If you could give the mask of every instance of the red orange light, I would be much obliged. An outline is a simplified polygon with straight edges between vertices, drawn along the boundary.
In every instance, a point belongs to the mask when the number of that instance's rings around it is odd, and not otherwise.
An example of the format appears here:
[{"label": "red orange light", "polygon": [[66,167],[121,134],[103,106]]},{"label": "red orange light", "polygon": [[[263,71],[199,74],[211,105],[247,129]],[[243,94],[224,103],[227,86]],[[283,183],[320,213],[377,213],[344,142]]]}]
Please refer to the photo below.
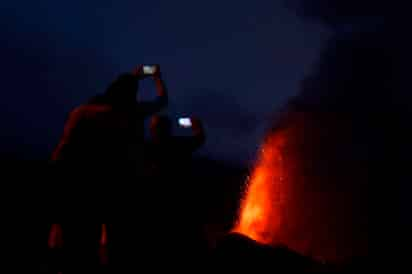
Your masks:
[{"label": "red orange light", "polygon": [[282,147],[284,144],[284,136],[281,132],[277,134],[269,137],[261,150],[257,164],[249,180],[244,200],[242,201],[239,219],[234,231],[242,234],[262,243],[273,243],[280,228],[282,221],[282,209],[284,202],[283,196],[285,195],[283,162]]}]

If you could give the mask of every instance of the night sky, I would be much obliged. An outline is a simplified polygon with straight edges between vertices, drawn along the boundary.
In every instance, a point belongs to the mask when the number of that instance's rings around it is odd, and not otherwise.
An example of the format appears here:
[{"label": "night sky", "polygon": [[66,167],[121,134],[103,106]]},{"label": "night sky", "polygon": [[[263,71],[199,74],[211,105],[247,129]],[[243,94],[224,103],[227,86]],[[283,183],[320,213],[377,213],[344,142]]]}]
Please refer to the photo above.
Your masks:
[{"label": "night sky", "polygon": [[[285,6],[283,0],[241,1],[170,1],[166,0],[150,1],[78,1],[17,1],[2,2],[0,12],[2,95],[0,110],[1,133],[0,151],[5,155],[20,159],[46,159],[58,140],[68,113],[73,107],[84,102],[90,97],[102,91],[121,72],[128,71],[140,63],[157,63],[161,65],[163,74],[169,89],[171,103],[166,112],[174,117],[192,115],[202,118],[207,130],[208,140],[200,154],[234,163],[248,163],[253,157],[273,114],[298,92],[301,81],[311,70],[316,62],[323,44],[330,36],[330,32],[326,26],[318,22],[302,19],[293,9]],[[149,79],[141,87],[141,96],[146,99],[153,98],[154,90]]]}]

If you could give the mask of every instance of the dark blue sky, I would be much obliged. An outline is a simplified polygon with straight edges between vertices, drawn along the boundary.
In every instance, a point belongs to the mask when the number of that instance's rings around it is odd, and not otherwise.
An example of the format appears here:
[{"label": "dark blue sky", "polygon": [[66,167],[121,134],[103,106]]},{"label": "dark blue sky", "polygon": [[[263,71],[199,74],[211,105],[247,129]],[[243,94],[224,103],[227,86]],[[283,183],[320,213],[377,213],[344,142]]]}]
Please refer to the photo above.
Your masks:
[{"label": "dark blue sky", "polygon": [[[245,1],[202,1],[101,1],[17,1],[1,3],[0,16],[0,30],[2,41],[0,45],[1,70],[3,85],[0,109],[1,135],[1,151],[27,158],[46,157],[59,138],[68,111],[94,94],[102,92],[109,82],[119,73],[129,70],[139,63],[160,63],[170,92],[171,104],[167,112],[174,116],[193,114],[203,119],[208,131],[208,141],[201,153],[220,159],[242,163],[252,158],[261,139],[269,117],[292,96],[297,93],[301,79],[309,73],[317,60],[321,46],[330,34],[324,27],[303,20],[285,7],[281,0]],[[149,82],[142,85],[142,96],[149,99],[153,89]]]}]

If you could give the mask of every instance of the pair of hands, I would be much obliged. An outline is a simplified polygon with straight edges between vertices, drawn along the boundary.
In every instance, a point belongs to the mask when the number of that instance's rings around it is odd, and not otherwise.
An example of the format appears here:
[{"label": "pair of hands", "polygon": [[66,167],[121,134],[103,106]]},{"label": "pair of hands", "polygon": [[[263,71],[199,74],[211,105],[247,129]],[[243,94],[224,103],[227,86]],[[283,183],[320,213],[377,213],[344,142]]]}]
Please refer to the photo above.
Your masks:
[{"label": "pair of hands", "polygon": [[[154,70],[156,71],[152,74],[145,74],[143,69],[144,65],[138,65],[134,70],[133,68],[132,74],[139,78],[140,79],[149,78],[147,77],[152,77],[155,79],[161,79],[161,73],[160,66],[158,65],[154,65]],[[195,130],[201,130],[202,128],[202,123],[200,120],[200,119],[194,117],[190,117],[192,125],[192,128]]]},{"label": "pair of hands", "polygon": [[160,79],[161,78],[161,74],[160,67],[159,65],[154,65],[154,70],[156,71],[152,74],[145,74],[143,69],[144,65],[140,65],[133,69],[132,74],[136,76],[140,79],[143,79],[148,77],[152,77],[156,79]]}]

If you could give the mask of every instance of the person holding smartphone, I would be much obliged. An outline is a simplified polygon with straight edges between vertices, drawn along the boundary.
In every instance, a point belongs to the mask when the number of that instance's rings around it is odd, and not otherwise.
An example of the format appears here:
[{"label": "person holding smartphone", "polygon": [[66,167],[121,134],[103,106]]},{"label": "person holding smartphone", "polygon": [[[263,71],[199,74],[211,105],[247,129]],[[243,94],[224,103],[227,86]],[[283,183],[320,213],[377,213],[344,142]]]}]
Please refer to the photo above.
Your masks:
[{"label": "person holding smartphone", "polygon": [[152,117],[150,125],[150,138],[149,147],[150,161],[157,174],[157,169],[166,170],[174,169],[174,165],[178,164],[182,158],[186,158],[203,145],[205,141],[205,133],[201,120],[194,118],[179,118],[177,121],[180,127],[192,130],[192,136],[175,136],[172,132],[172,122],[170,118],[164,115],[156,115]]},{"label": "person holding smartphone", "polygon": [[[136,155],[129,155],[135,153],[131,147],[143,144],[144,134],[144,119],[154,114],[167,106],[168,100],[167,91],[161,76],[160,67],[156,65],[152,66],[142,66],[137,67],[132,73],[124,74],[120,75],[108,88],[105,93],[92,98],[89,102],[74,109],[70,114],[65,126],[63,135],[52,155],[52,160],[56,161],[77,162],[75,163],[84,162],[90,164],[94,162],[110,163],[128,159]],[[141,102],[137,100],[139,81],[148,77],[152,77],[155,83],[158,97],[151,102]]]},{"label": "person holding smartphone", "polygon": [[[96,250],[87,249],[87,252],[71,253],[68,260],[75,265],[87,261],[94,262],[98,252],[97,248],[98,230],[94,229],[94,225],[77,222],[92,216],[97,219],[110,217],[127,210],[134,201],[134,197],[128,196],[135,184],[141,182],[141,166],[144,150],[144,120],[167,106],[168,102],[167,91],[161,76],[160,66],[139,66],[130,73],[120,75],[107,89],[104,93],[93,98],[86,103],[77,107],[71,112],[65,125],[63,134],[51,157],[52,163],[51,175],[53,186],[51,197],[59,196],[58,209],[60,215],[75,216],[77,221],[66,226],[66,238],[73,250],[80,249],[84,246],[92,247]],[[153,78],[156,87],[158,97],[152,102],[142,102],[137,99],[139,82],[146,78]],[[76,237],[81,231],[94,231],[87,233],[88,237]],[[94,237],[89,234],[97,233]],[[116,203],[118,199],[123,203]]]},{"label": "person holding smartphone", "polygon": [[[156,197],[156,216],[161,220],[173,219],[177,225],[167,226],[168,234],[162,234],[163,224],[151,225],[147,235],[156,235],[156,240],[166,253],[178,257],[197,259],[202,258],[202,251],[206,249],[200,217],[204,215],[200,214],[201,207],[198,193],[200,189],[196,182],[198,174],[194,174],[192,168],[192,154],[204,144],[206,139],[205,131],[201,120],[191,117],[187,117],[171,120],[167,115],[154,115],[150,122],[150,138],[148,142],[148,156],[146,164],[149,175],[147,181],[150,182],[147,193],[154,193],[150,197]],[[188,134],[180,135],[173,135],[173,124],[177,124]],[[175,250],[175,246],[180,246],[179,250]],[[197,216],[191,212],[198,212]]]},{"label": "person holding smartphone", "polygon": [[[144,123],[145,119],[166,107],[168,103],[168,96],[158,65],[150,66],[140,65],[132,73],[122,74],[108,87],[104,94],[94,97],[85,104],[79,106],[71,112],[65,125],[63,135],[52,155],[53,170],[53,181],[60,183],[56,186],[63,187],[67,197],[72,196],[79,198],[79,202],[85,205],[84,209],[100,208],[99,211],[105,212],[126,206],[116,205],[112,206],[108,203],[95,204],[97,200],[114,200],[115,196],[126,202],[133,201],[132,197],[126,197],[130,192],[124,191],[137,182],[143,181],[142,177],[145,151],[144,132]],[[140,80],[150,77],[154,80],[158,96],[155,100],[148,102],[138,101],[139,85]],[[69,204],[73,201],[68,201],[62,204]],[[86,210],[82,210],[81,214],[86,214]]]},{"label": "person holding smartphone", "polygon": [[[145,169],[146,175],[152,183],[152,185],[160,185],[166,190],[174,191],[182,187],[191,175],[191,162],[192,154],[204,144],[206,138],[204,128],[202,122],[198,119],[191,117],[180,118],[176,121],[180,127],[192,133],[181,136],[174,135],[172,131],[173,123],[169,117],[164,115],[154,115],[150,122],[150,138],[146,145],[147,151],[145,162]],[[180,184],[169,184],[165,182],[174,181],[180,182]]]}]

